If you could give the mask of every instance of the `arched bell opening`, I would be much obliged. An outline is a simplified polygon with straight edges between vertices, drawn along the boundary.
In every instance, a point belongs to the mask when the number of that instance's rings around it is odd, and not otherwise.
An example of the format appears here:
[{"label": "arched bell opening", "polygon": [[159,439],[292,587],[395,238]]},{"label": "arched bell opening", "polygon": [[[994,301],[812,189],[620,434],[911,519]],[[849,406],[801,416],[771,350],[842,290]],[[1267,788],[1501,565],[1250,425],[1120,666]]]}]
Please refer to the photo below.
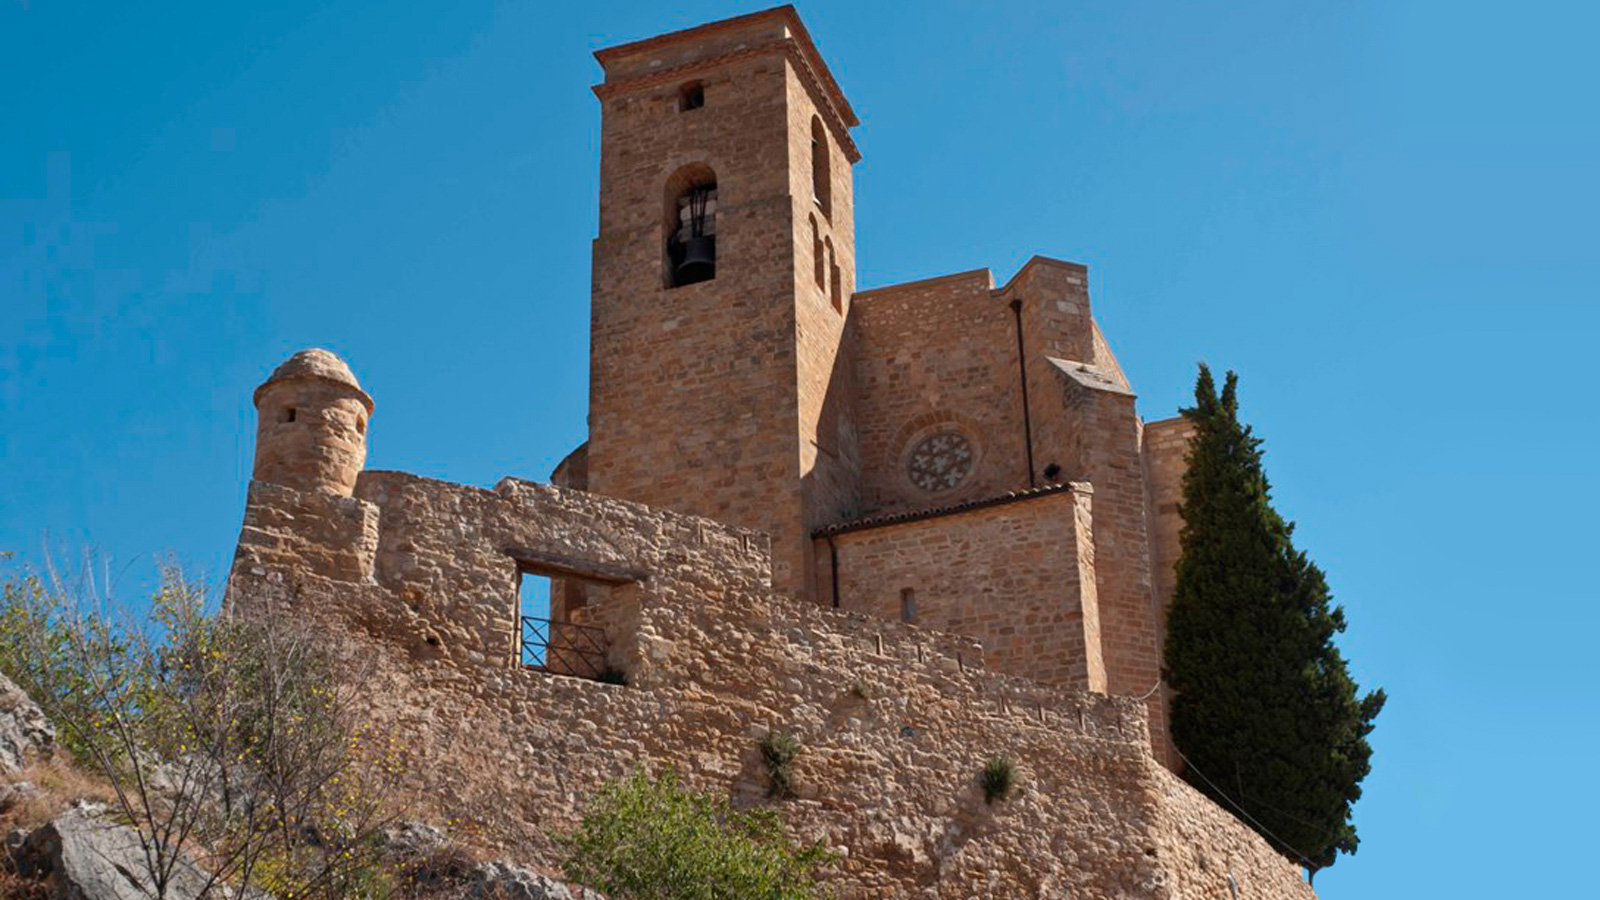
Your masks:
[{"label": "arched bell opening", "polygon": [[667,180],[665,195],[665,256],[666,286],[670,288],[711,280],[716,274],[716,232],[717,186],[715,172],[703,164],[692,164],[681,169]]}]

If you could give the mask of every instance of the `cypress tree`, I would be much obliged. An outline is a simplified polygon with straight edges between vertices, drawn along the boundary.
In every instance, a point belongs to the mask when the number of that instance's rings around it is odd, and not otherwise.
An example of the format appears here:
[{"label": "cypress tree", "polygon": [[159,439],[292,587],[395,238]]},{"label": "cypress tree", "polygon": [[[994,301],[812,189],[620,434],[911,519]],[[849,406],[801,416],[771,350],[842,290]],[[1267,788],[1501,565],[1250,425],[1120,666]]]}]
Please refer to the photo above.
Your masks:
[{"label": "cypress tree", "polygon": [[1187,763],[1185,779],[1256,829],[1275,849],[1306,867],[1311,875],[1334,862],[1338,852],[1354,853],[1359,842],[1350,815],[1370,766],[1371,747],[1366,739],[1386,697],[1381,689],[1362,696],[1333,640],[1346,626],[1343,608],[1333,605],[1324,574],[1291,541],[1293,526],[1272,509],[1259,440],[1238,418],[1237,377],[1231,370],[1219,395],[1209,368],[1201,364],[1192,407],[1181,412],[1196,427],[1183,486],[1181,549],[1167,631],[1163,674],[1175,693],[1171,718],[1172,739]]}]

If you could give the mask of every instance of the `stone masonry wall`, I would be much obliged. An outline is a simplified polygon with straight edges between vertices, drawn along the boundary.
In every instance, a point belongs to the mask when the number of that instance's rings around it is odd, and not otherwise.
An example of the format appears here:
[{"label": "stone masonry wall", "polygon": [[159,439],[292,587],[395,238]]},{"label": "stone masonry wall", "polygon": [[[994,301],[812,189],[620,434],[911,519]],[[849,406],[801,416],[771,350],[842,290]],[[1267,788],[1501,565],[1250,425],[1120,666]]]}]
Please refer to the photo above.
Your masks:
[{"label": "stone masonry wall", "polygon": [[[1164,646],[1167,614],[1173,597],[1175,566],[1181,552],[1182,517],[1180,512],[1183,476],[1187,466],[1186,454],[1194,433],[1193,425],[1185,418],[1178,417],[1145,424],[1142,434],[1142,461],[1148,487],[1147,518],[1149,524],[1150,566],[1154,601],[1159,614],[1155,620],[1157,646]],[[1178,757],[1169,733],[1163,729],[1155,732],[1160,756],[1176,768]],[[1170,717],[1171,692],[1164,685],[1159,693],[1161,716]]]},{"label": "stone masonry wall", "polygon": [[1146,423],[1143,433],[1143,461],[1149,483],[1152,571],[1155,594],[1161,607],[1165,609],[1172,599],[1174,567],[1181,552],[1180,537],[1183,521],[1179,510],[1182,500],[1182,480],[1186,465],[1186,455],[1195,430],[1186,418],[1178,417]]},{"label": "stone masonry wall", "polygon": [[357,494],[383,511],[374,569],[377,582],[398,596],[406,614],[433,623],[415,652],[458,662],[508,661],[515,646],[518,568],[558,569],[584,559],[592,571],[653,572],[661,590],[695,590],[695,597],[714,598],[721,589],[769,589],[771,576],[768,539],[763,535],[684,516],[665,515],[629,504],[619,510],[639,510],[631,520],[596,495],[507,478],[490,491],[393,472],[368,471],[358,481]]},{"label": "stone masonry wall", "polygon": [[[814,142],[813,122],[822,125],[823,117],[816,95],[792,64],[788,69],[788,166],[793,213],[793,257],[796,363],[798,465],[805,531],[838,521],[859,507],[860,454],[855,423],[856,392],[852,371],[848,317],[856,280],[852,162],[828,128],[820,128],[820,142]],[[813,153],[825,157],[827,204],[820,202],[814,183]],[[799,596],[816,599],[823,595],[814,568],[805,572]]]},{"label": "stone masonry wall", "polygon": [[[845,898],[934,897],[1225,898],[1229,872],[1249,881],[1263,896],[1312,898],[1293,868],[1246,829],[1160,769],[1150,755],[1143,708],[1132,701],[1042,685],[980,668],[982,649],[969,639],[783,599],[766,585],[771,570],[758,536],[714,523],[579,492],[507,480],[490,492],[394,473],[365,473],[357,492],[379,514],[372,580],[342,580],[313,574],[289,555],[240,559],[230,582],[229,606],[244,613],[284,604],[329,633],[363,667],[359,677],[377,727],[395,736],[406,763],[405,795],[424,817],[462,822],[459,831],[484,847],[549,867],[560,862],[555,834],[574,825],[597,784],[639,766],[675,766],[694,787],[730,793],[738,804],[766,803],[757,740],[771,728],[792,729],[804,747],[797,769],[801,795],[781,808],[797,837],[822,839],[845,855],[833,878]],[[505,585],[507,545],[576,569],[629,573],[629,589],[611,592],[614,657],[630,676],[627,687],[548,675],[510,665],[490,643],[510,625],[511,604],[472,601]],[[277,533],[276,546],[293,548],[297,520],[267,507],[302,502],[293,492],[256,491],[245,529]],[[986,806],[976,779],[985,759],[1005,753],[1020,765],[1020,789],[1012,799]]]},{"label": "stone masonry wall", "polygon": [[1028,261],[996,295],[1007,305],[1014,299],[1022,299],[1026,347],[1030,359],[1048,357],[1094,364],[1096,347],[1087,283],[1087,269],[1080,264],[1036,256]]},{"label": "stone masonry wall", "polygon": [[249,485],[244,523],[236,550],[234,570],[297,569],[310,574],[352,582],[369,582],[372,578],[378,538],[378,510],[364,501],[315,490],[302,491],[258,480]]},{"label": "stone masonry wall", "polygon": [[[845,318],[814,288],[800,295],[796,286],[812,280],[810,153],[812,116],[823,106],[815,80],[799,67],[791,17],[758,16],[707,32],[697,41],[602,52],[608,79],[596,89],[602,99],[600,233],[594,244],[588,484],[591,490],[762,530],[773,538],[775,584],[797,597],[810,592],[809,523],[814,518],[830,518],[849,502],[854,463],[847,379],[835,379]],[[669,288],[663,219],[675,185],[688,171],[716,177],[716,275],[708,281]],[[829,129],[832,217],[818,216],[835,253],[843,293],[854,287],[851,167],[838,131]],[[703,89],[704,106],[681,109],[680,88],[692,80]]]},{"label": "stone masonry wall", "polygon": [[[854,299],[854,369],[859,392],[855,413],[862,454],[861,515],[928,508],[999,494],[1028,485],[1013,312],[992,296],[992,278],[986,269],[864,292]],[[906,474],[906,453],[925,436],[954,428],[971,440],[976,456],[972,474],[955,489],[931,494],[912,484]]]},{"label": "stone masonry wall", "polygon": [[1080,486],[1007,504],[849,531],[818,541],[819,560],[837,555],[840,607],[888,620],[901,619],[906,591],[910,591],[917,625],[977,638],[990,668],[1048,683],[1105,691],[1105,674],[1100,652],[1089,490]]},{"label": "stone masonry wall", "polygon": [[[1086,480],[1094,486],[1094,527],[1096,571],[1102,643],[1109,692],[1120,696],[1147,696],[1153,734],[1167,735],[1165,707],[1157,687],[1160,676],[1160,613],[1152,591],[1148,537],[1146,485],[1140,452],[1141,424],[1135,410],[1135,397],[1094,367],[1046,361],[1055,384],[1037,410],[1043,434],[1064,434],[1072,461],[1069,476]],[[1165,739],[1157,741],[1157,752],[1166,763],[1177,764]]]}]

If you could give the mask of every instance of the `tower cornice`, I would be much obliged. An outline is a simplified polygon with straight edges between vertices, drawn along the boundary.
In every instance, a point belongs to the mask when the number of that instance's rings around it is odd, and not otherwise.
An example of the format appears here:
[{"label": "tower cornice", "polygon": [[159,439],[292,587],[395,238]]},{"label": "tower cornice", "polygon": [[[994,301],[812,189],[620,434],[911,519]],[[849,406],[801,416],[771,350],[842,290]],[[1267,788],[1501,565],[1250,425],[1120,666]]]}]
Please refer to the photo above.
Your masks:
[{"label": "tower cornice", "polygon": [[[795,9],[787,5],[595,51],[594,55],[607,73],[607,80],[592,87],[600,100],[685,79],[701,72],[740,60],[772,55],[786,56],[808,88],[821,102],[817,103],[834,135],[852,163],[859,162],[861,155],[848,131],[860,121],[821,56]],[[784,36],[734,48],[730,51],[635,75],[610,77],[620,61],[726,31],[759,23],[765,19],[785,25]]]}]

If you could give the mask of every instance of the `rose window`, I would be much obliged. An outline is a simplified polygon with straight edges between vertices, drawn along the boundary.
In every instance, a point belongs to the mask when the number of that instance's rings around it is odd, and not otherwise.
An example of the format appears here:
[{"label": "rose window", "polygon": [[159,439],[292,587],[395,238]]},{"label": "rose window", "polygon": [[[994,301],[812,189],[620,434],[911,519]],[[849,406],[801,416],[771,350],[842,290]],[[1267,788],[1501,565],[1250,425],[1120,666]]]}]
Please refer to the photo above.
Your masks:
[{"label": "rose window", "polygon": [[908,473],[911,480],[917,487],[930,492],[938,492],[954,488],[967,478],[971,471],[973,460],[973,449],[966,437],[958,432],[943,432],[927,438],[916,445],[911,454],[908,466]]}]

